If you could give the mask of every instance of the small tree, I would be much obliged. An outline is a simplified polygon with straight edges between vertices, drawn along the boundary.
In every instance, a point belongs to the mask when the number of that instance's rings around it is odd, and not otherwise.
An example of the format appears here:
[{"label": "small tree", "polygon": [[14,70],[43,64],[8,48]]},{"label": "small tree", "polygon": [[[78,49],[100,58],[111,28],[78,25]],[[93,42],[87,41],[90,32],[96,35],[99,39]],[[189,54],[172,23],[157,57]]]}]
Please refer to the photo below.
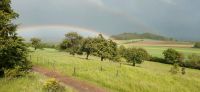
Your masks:
[{"label": "small tree", "polygon": [[76,32],[70,32],[66,34],[65,37],[66,37],[64,41],[63,42],[62,47],[63,45],[65,49],[66,47],[66,50],[72,55],[76,55],[74,54],[79,53],[81,46],[83,37],[81,36]]},{"label": "small tree", "polygon": [[86,40],[85,38],[81,47],[81,51],[86,53],[86,59],[88,59],[90,54],[91,54],[96,51],[96,48],[95,43],[93,38],[86,38]]},{"label": "small tree", "polygon": [[134,48],[129,48],[126,50],[125,57],[128,63],[129,62],[133,63],[133,65],[134,67],[136,63],[140,64],[145,60],[150,57],[149,56],[149,55],[146,50],[139,48],[140,49]]},{"label": "small tree", "polygon": [[41,39],[37,38],[31,38],[30,40],[32,45],[35,49],[36,50],[40,47],[41,41]]},{"label": "small tree", "polygon": [[97,57],[98,55],[101,59],[101,61],[102,61],[107,58],[111,60],[116,60],[117,58],[118,53],[117,52],[117,44],[111,40],[108,40],[104,38],[102,34],[98,34],[100,35],[98,37],[94,39],[94,43],[96,48]]},{"label": "small tree", "polygon": [[165,50],[163,53],[164,57],[166,61],[172,64],[178,63],[179,65],[184,59],[184,58],[183,54],[182,54],[175,50],[170,48],[170,49]]}]

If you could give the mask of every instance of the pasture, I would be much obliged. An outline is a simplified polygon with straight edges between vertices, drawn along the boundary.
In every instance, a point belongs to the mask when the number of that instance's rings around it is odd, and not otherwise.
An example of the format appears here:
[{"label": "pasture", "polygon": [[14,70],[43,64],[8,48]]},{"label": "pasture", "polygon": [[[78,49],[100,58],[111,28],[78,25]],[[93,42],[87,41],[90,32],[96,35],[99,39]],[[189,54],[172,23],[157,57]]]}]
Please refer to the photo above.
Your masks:
[{"label": "pasture", "polygon": [[116,42],[120,45],[125,45],[123,46],[130,48],[128,47],[133,47],[142,48],[146,49],[150,55],[158,57],[163,57],[162,52],[163,54],[163,51],[169,48],[172,48],[182,53],[187,57],[188,55],[193,54],[193,53],[198,54],[200,55],[200,49],[194,48],[192,48],[193,44],[188,42],[183,42],[167,41],[160,41],[156,40],[144,39],[136,39],[134,40],[118,40],[114,41]]},{"label": "pasture", "polygon": [[99,58],[92,56],[89,61],[85,59],[84,60],[85,56],[72,56],[65,52],[60,52],[54,49],[45,49],[43,50],[38,50],[34,52],[31,53],[31,57],[30,58],[34,65],[35,65],[47,68],[53,71],[57,71],[65,75],[74,77],[78,79],[83,80],[92,84],[102,87],[106,88],[109,92],[164,92],[199,92],[200,88],[200,71],[198,70],[190,69],[186,69],[186,75],[181,75],[181,73],[180,73],[176,75],[172,75],[169,71],[171,66],[169,65],[152,62],[145,61],[142,65],[137,65],[137,67],[130,66],[129,64],[121,64],[112,62],[107,60],[102,62],[101,62]]}]

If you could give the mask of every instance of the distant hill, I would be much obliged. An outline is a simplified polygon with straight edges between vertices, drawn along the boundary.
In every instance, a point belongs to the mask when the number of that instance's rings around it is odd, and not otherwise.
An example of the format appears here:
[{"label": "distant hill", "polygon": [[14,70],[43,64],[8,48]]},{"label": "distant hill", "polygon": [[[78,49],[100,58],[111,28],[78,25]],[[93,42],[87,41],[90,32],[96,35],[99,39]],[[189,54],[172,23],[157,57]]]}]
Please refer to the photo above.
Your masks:
[{"label": "distant hill", "polygon": [[139,39],[146,39],[161,40],[174,40],[172,38],[168,38],[163,36],[151,33],[144,33],[140,34],[136,33],[121,33],[123,34],[115,35],[111,36],[111,38],[113,38],[117,40],[124,40]]}]

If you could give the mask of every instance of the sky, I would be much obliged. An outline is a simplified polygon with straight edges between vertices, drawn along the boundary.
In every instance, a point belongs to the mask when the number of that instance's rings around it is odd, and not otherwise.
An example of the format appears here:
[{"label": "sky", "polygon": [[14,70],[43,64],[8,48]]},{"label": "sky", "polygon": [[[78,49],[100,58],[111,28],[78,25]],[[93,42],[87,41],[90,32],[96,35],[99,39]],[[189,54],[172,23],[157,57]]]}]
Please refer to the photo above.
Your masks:
[{"label": "sky", "polygon": [[110,35],[117,34],[125,32],[136,32],[140,33],[147,32],[158,34],[179,39],[188,40],[200,40],[200,10],[199,12],[200,6],[200,0],[12,0],[12,6],[20,15],[19,19],[15,21],[22,26],[47,25],[72,25],[77,27],[90,29],[106,34]]}]

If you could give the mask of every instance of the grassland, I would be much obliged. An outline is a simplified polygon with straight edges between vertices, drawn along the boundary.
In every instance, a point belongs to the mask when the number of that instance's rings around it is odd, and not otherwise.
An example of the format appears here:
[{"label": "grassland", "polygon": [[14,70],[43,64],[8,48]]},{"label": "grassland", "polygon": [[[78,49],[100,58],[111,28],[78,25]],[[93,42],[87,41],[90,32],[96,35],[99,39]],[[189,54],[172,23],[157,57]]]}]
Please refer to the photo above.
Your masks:
[{"label": "grassland", "polygon": [[[31,73],[27,75],[27,76],[19,78],[9,80],[4,78],[2,79],[0,79],[0,92],[44,92],[43,88],[42,90],[43,84],[43,82],[47,79],[46,77],[41,75],[37,73]],[[66,92],[76,92],[71,88],[66,86]]]},{"label": "grassland", "polygon": [[188,42],[183,42],[167,41],[160,41],[156,40],[144,39],[136,39],[134,40],[116,40],[117,43],[121,45],[123,45],[127,47],[135,47],[142,48],[146,49],[149,53],[150,55],[158,57],[163,57],[162,52],[163,54],[163,51],[169,48],[172,48],[184,54],[186,57],[191,54],[195,53],[200,55],[200,49],[194,48],[192,48],[193,44]]},{"label": "grassland", "polygon": [[[49,69],[58,71],[63,74],[65,75],[72,76],[85,81],[92,83],[92,84],[107,88],[109,91],[118,92],[199,92],[200,88],[200,70],[186,69],[186,75],[181,75],[180,73],[176,75],[173,75],[169,73],[170,65],[160,64],[161,63],[150,62],[146,61],[146,62],[136,67],[131,66],[117,63],[115,63],[108,61],[101,62],[98,57],[90,57],[90,60],[85,60],[84,57],[86,56],[72,56],[64,52],[60,52],[56,50],[52,49],[47,49],[43,50],[38,50],[32,53],[30,58],[32,62],[36,65],[48,68]],[[74,76],[74,67],[76,71]]]}]

